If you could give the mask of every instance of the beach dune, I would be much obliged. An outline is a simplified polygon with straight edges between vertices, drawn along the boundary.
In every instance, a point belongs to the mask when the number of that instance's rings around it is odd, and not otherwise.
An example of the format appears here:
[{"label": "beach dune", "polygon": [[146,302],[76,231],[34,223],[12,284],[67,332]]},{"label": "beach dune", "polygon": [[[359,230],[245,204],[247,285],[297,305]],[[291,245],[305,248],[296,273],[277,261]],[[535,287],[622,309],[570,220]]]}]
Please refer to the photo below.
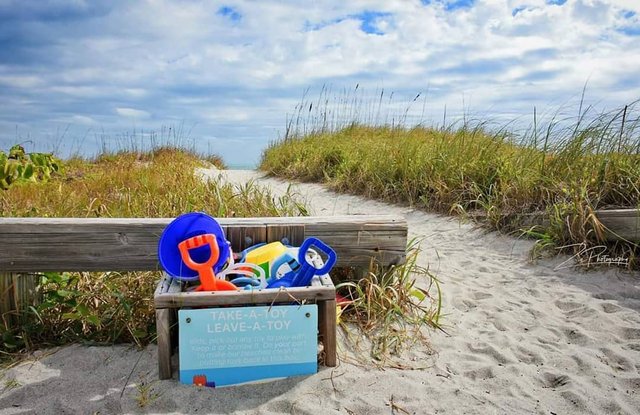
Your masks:
[{"label": "beach dune", "polygon": [[[410,236],[423,239],[419,265],[427,266],[441,281],[444,298],[442,323],[446,332],[428,331],[431,345],[416,345],[404,355],[409,369],[380,369],[342,361],[337,368],[322,368],[317,375],[277,380],[271,382],[215,389],[179,385],[176,380],[158,382],[156,349],[153,345],[141,350],[129,346],[93,347],[77,345],[36,353],[33,358],[5,371],[0,387],[0,414],[119,413],[148,413],[351,414],[456,414],[460,413],[609,414],[636,414],[640,407],[640,275],[609,268],[590,270],[574,269],[566,255],[533,263],[527,258],[533,242],[488,232],[448,217],[332,192],[317,184],[293,184],[293,189],[307,199],[313,215],[374,214],[398,214],[407,217]],[[238,183],[254,180],[279,194],[285,192],[290,183],[266,177],[255,171],[210,171],[204,173]]]}]

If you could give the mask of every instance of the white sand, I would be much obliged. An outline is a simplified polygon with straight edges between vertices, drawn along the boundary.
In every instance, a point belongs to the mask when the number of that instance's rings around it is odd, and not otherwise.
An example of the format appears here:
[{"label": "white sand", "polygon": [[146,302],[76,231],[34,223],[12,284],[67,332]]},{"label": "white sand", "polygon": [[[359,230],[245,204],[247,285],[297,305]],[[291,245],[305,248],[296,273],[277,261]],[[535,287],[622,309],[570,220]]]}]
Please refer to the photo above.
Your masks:
[{"label": "white sand", "polygon": [[[532,264],[526,258],[532,243],[479,230],[449,218],[327,191],[317,184],[304,184],[293,186],[314,206],[313,215],[380,213],[405,215],[409,223],[410,236],[425,237],[420,262],[439,275],[444,293],[444,321],[448,335],[438,332],[430,333],[434,356],[425,347],[412,349],[408,363],[424,370],[370,369],[342,362],[336,369],[322,368],[317,375],[214,390],[181,385],[174,381],[158,381],[155,345],[138,352],[130,347],[97,347],[71,346],[6,371],[0,385],[0,414],[83,413],[200,413],[393,414],[476,413],[480,414],[507,413],[571,414],[594,413],[640,413],[640,275],[603,269],[589,272],[555,268],[568,257],[561,257]],[[284,192],[288,184],[279,180],[262,178],[255,171],[226,171],[229,180],[240,183],[255,177],[278,193]],[[154,398],[142,410],[136,401],[146,394]]]}]

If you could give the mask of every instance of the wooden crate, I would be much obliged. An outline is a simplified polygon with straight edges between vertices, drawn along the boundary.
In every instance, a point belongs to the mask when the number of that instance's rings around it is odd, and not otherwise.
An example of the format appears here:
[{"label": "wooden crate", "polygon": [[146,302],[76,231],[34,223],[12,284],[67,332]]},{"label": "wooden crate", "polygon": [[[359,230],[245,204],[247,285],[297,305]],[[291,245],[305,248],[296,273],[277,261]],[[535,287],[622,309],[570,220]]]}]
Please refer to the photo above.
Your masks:
[{"label": "wooden crate", "polygon": [[308,287],[299,287],[253,290],[200,292],[186,291],[187,285],[167,275],[159,282],[154,295],[156,314],[159,372],[160,379],[168,379],[172,377],[173,369],[171,365],[171,356],[175,347],[177,326],[176,321],[177,310],[185,308],[212,308],[226,306],[248,306],[282,304],[305,304],[314,303],[318,305],[318,327],[319,339],[322,343],[324,355],[323,360],[324,365],[330,367],[336,366],[337,361],[336,350],[336,311],[335,288],[329,274],[312,280],[312,285]]}]

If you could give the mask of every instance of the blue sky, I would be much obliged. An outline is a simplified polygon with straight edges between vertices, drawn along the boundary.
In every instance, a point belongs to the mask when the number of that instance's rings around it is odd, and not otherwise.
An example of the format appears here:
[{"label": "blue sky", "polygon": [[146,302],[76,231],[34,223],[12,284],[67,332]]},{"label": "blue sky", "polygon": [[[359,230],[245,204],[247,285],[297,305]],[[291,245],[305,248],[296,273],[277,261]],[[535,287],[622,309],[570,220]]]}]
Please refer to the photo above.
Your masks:
[{"label": "blue sky", "polygon": [[527,118],[535,105],[540,113],[576,103],[586,82],[588,103],[604,109],[618,107],[640,98],[640,0],[478,0],[236,1],[161,0],[100,2],[79,0],[61,1],[0,0],[0,148],[6,149],[15,142],[24,142],[31,150],[95,153],[103,142],[110,146],[138,140],[148,142],[147,132],[179,128],[186,144],[221,154],[231,164],[255,164],[263,147],[284,132],[285,120],[308,89],[307,97],[316,97],[323,85],[329,86],[331,97],[358,87],[359,100],[374,101],[382,89],[395,92],[387,111],[401,113],[419,92],[420,102],[410,107],[408,122],[440,122],[445,105],[452,120],[464,113],[495,119]]}]

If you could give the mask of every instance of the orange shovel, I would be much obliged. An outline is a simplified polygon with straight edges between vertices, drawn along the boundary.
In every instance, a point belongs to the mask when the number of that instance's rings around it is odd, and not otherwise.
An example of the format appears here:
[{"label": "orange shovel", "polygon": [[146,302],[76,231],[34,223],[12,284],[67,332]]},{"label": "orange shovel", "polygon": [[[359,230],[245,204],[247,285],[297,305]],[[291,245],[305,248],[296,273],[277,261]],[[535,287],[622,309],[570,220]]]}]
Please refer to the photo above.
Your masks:
[{"label": "orange shovel", "polygon": [[[219,260],[219,248],[214,234],[204,234],[194,236],[179,243],[178,246],[183,262],[191,269],[198,272],[201,284],[195,291],[237,291],[238,289],[235,285],[228,281],[216,278],[213,269],[214,264]],[[203,263],[194,262],[189,253],[189,250],[201,247],[209,244],[211,254],[208,260]]]}]

